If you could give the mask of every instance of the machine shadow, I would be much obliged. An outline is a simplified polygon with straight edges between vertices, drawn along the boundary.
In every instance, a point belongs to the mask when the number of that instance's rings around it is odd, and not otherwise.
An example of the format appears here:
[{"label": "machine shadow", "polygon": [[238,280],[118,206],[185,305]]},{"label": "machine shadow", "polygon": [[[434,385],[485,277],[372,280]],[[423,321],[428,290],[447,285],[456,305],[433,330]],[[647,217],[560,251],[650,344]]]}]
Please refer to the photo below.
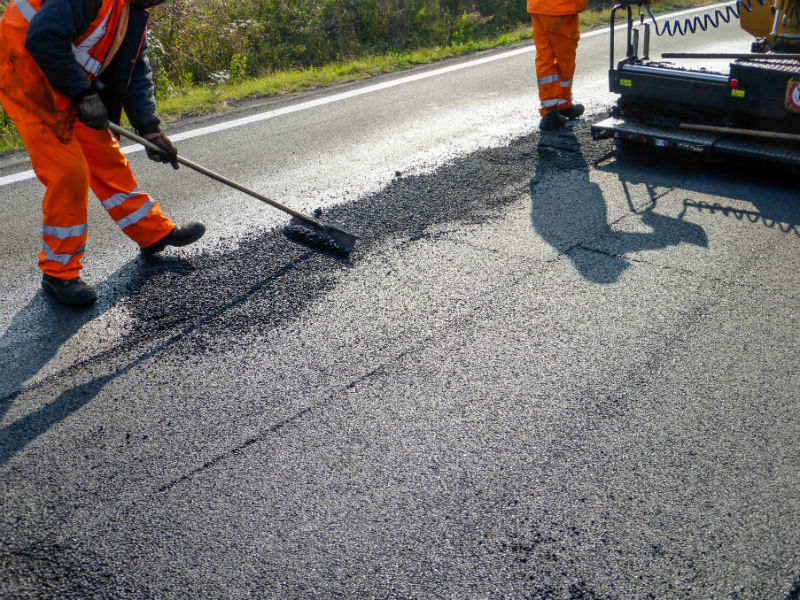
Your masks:
[{"label": "machine shadow", "polygon": [[[607,284],[615,282],[631,263],[623,257],[625,253],[661,249],[685,242],[703,247],[708,244],[704,230],[698,225],[676,218],[660,214],[655,211],[657,198],[655,191],[650,188],[651,202],[643,209],[637,212],[628,197],[630,208],[651,231],[640,233],[613,230],[609,222],[606,200],[600,187],[589,179],[590,168],[583,154],[579,141],[568,126],[557,132],[541,135],[537,146],[538,160],[535,174],[530,183],[532,225],[537,233],[558,252],[570,258],[578,272],[586,279],[596,283]],[[592,248],[591,240],[611,240],[614,249],[613,253]]]},{"label": "machine shadow", "polygon": [[[641,145],[634,148],[624,145],[615,151],[595,161],[592,166],[595,170],[615,174],[624,186],[643,184],[655,189],[657,187],[672,188],[678,179],[683,189],[699,194],[725,197],[752,205],[752,209],[718,202],[712,203],[688,198],[684,200],[680,218],[693,213],[707,213],[723,218],[732,218],[800,237],[800,205],[797,201],[796,184],[796,173],[763,161],[730,157],[721,161],[711,162],[701,155],[690,152],[678,152]],[[764,194],[765,181],[770,187],[770,194]]]},{"label": "machine shadow", "polygon": [[[185,273],[194,269],[186,259],[167,257],[148,261],[137,256],[96,286],[99,302],[87,310],[62,305],[39,290],[25,307],[15,314],[9,326],[0,338],[0,420],[4,417],[27,382],[55,357],[61,347],[86,324],[110,310],[124,298],[137,291],[155,274],[164,272]],[[93,386],[91,382],[64,394],[38,411],[0,429],[0,466],[29,441],[88,402],[97,392],[92,393]],[[11,442],[12,438],[28,440],[24,443]]]}]

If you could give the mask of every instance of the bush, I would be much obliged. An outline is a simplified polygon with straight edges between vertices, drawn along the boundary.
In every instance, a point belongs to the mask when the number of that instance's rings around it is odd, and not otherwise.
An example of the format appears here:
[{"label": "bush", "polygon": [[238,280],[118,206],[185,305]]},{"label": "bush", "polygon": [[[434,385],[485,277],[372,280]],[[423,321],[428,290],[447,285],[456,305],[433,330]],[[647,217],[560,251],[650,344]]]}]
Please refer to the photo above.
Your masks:
[{"label": "bush", "polygon": [[6,114],[4,110],[0,107],[0,147],[4,147],[14,145],[13,142],[17,135],[15,126],[11,120]]},{"label": "bush", "polygon": [[160,93],[171,93],[185,85],[226,81],[234,76],[230,69],[236,69],[236,76],[261,74],[280,69],[317,67],[327,63],[354,58],[367,53],[400,52],[426,45],[449,45],[528,21],[524,0],[511,2],[496,0],[202,0],[172,0],[152,11],[150,32],[151,57]]}]

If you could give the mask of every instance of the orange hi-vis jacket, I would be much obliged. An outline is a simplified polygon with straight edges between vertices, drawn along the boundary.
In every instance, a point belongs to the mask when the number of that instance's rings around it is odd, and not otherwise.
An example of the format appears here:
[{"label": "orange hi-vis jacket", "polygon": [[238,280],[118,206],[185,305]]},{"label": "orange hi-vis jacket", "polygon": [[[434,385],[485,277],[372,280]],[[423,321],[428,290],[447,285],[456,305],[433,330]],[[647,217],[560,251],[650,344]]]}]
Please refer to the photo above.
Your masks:
[{"label": "orange hi-vis jacket", "polygon": [[530,14],[540,14],[557,16],[564,15],[576,14],[585,10],[588,5],[588,0],[527,0],[527,12]]},{"label": "orange hi-vis jacket", "polygon": [[[115,138],[106,130],[93,130],[76,120],[75,104],[67,93],[55,88],[26,46],[35,42],[28,35],[32,23],[50,25],[61,33],[72,29],[51,21],[61,17],[60,8],[68,4],[66,0],[12,0],[0,20],[0,102],[8,115],[14,122],[28,152],[35,173],[46,189],[42,202],[43,218],[43,245],[39,257],[39,267],[47,274],[63,279],[73,279],[79,275],[87,234],[88,191],[92,190],[108,213],[126,235],[142,247],[155,243],[169,233],[175,225],[163,215],[159,205],[139,189],[128,162]],[[142,9],[130,4],[130,0],[102,0],[97,14],[75,39],[58,39],[80,68],[71,69],[86,80],[70,81],[73,89],[89,91],[90,85],[109,63],[126,34],[129,11]]]},{"label": "orange hi-vis jacket", "polygon": [[537,82],[540,101],[540,113],[543,115],[553,110],[568,108],[572,102],[572,79],[574,74],[577,45],[580,37],[579,28],[578,13],[587,8],[588,0],[527,0],[527,10],[531,16],[534,42],[536,47],[536,66]]},{"label": "orange hi-vis jacket", "polygon": [[[119,18],[128,7],[128,0],[103,0],[97,15],[87,30],[74,41],[72,46],[75,59],[86,71],[92,79],[98,75],[107,58],[119,29],[123,29],[125,25],[124,19]],[[14,6],[9,15],[9,19],[13,21],[16,11],[28,24],[41,8],[42,0],[14,0]]]},{"label": "orange hi-vis jacket", "polygon": [[[12,0],[3,16],[0,26],[0,38],[2,42],[0,49],[0,78],[10,82],[3,86],[5,92],[24,104],[34,104],[47,114],[48,122],[62,139],[69,135],[75,112],[70,113],[70,98],[64,93],[54,88],[24,46],[29,25],[41,8],[43,0]],[[113,57],[112,46],[118,45],[127,23],[128,0],[102,0],[101,8],[89,28],[72,43],[72,50],[75,60],[84,70],[87,78],[82,88],[86,89]]]}]

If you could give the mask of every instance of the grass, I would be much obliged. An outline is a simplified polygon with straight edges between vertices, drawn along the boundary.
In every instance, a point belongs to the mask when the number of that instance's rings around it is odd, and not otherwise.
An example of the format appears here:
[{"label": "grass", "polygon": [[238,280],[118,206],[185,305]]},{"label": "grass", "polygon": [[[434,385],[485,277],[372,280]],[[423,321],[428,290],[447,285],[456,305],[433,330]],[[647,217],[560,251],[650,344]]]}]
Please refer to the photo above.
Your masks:
[{"label": "grass", "polygon": [[[380,55],[369,55],[345,61],[299,70],[278,71],[259,77],[217,85],[202,85],[183,89],[171,96],[158,99],[158,109],[164,123],[174,122],[184,116],[230,110],[232,104],[242,99],[293,93],[336,84],[354,81],[385,73],[393,72],[472,52],[511,45],[531,38],[530,25],[524,24],[504,33],[490,37],[446,46],[422,48],[404,53],[392,53]],[[13,126],[6,126],[5,116],[0,110],[0,152],[21,148],[22,144]],[[590,10],[581,13],[581,29],[585,31],[609,23],[611,9]],[[710,4],[708,0],[673,0],[652,5],[653,13]],[[619,11],[620,19],[626,11]]]},{"label": "grass", "polygon": [[158,100],[159,113],[165,122],[184,115],[223,110],[232,102],[246,98],[292,93],[366,78],[434,62],[450,57],[481,50],[513,44],[530,37],[530,27],[521,26],[511,31],[495,37],[446,46],[424,48],[404,53],[392,53],[380,55],[369,55],[351,60],[298,70],[277,71],[261,77],[214,86],[201,86],[185,89],[179,94]]}]

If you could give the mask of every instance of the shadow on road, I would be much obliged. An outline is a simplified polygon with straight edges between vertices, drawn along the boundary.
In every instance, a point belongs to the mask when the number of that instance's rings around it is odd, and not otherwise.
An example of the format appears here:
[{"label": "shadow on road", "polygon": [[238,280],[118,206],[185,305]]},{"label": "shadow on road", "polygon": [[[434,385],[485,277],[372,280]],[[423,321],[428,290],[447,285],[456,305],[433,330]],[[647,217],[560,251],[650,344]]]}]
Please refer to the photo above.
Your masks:
[{"label": "shadow on road", "polygon": [[[608,220],[606,200],[600,187],[589,179],[590,169],[583,155],[579,141],[568,127],[557,132],[541,135],[537,146],[538,158],[536,173],[529,183],[532,205],[531,219],[536,232],[555,249],[569,257],[584,278],[597,283],[613,283],[630,264],[624,257],[625,253],[666,248],[683,242],[708,247],[705,231],[696,224],[655,212],[657,197],[655,190],[649,186],[651,201],[643,210],[636,212],[628,195],[629,207],[651,231],[642,233],[614,230]],[[599,251],[591,242],[600,239],[609,240],[615,252]]]},{"label": "shadow on road", "polygon": [[787,596],[785,600],[800,600],[800,578],[799,576],[794,584],[792,589]]},{"label": "shadow on road", "polygon": [[[125,297],[140,289],[150,277],[161,272],[187,273],[194,269],[186,259],[165,257],[156,261],[146,261],[136,257],[95,287],[100,299],[97,304],[87,310],[62,305],[40,290],[12,319],[8,328],[0,338],[0,420],[4,417],[27,382],[55,357],[62,345],[80,331],[83,326],[111,309]],[[0,429],[0,465],[4,464],[9,458],[33,439],[90,401],[111,377],[97,379],[64,393],[40,409]],[[77,357],[70,359],[70,364],[79,366],[92,357]]]},{"label": "shadow on road", "polygon": [[[168,272],[183,274],[193,271],[194,267],[187,261],[181,259],[165,258],[145,265],[145,269],[139,271],[143,261],[133,261],[118,271],[97,289],[100,297],[111,292],[106,288],[117,288],[109,283],[123,277],[131,280],[124,293],[114,296],[100,307],[84,312],[77,311],[52,303],[41,292],[12,319],[12,324],[0,340],[0,359],[5,348],[16,341],[25,340],[22,350],[9,358],[8,373],[17,390],[0,400],[0,419],[6,413],[28,379],[37,373],[56,353],[60,346],[88,322],[113,306],[122,298],[136,291],[155,273]],[[314,251],[308,251],[252,284],[247,290],[200,316],[192,322],[182,325],[166,339],[109,373],[62,392],[57,398],[35,411],[24,416],[0,429],[0,467],[17,453],[40,435],[91,401],[110,382],[156,356],[204,325],[218,318],[226,312],[245,302],[265,288],[315,255]],[[73,364],[81,365],[83,361],[76,359]],[[140,337],[148,339],[147,333]],[[46,325],[40,322],[47,318]]]},{"label": "shadow on road", "polygon": [[[688,214],[706,213],[720,217],[745,221],[794,236],[800,237],[800,205],[797,201],[795,175],[773,164],[745,159],[731,159],[724,164],[709,164],[695,153],[670,151],[643,146],[630,147],[625,146],[602,158],[593,165],[594,170],[616,174],[624,185],[645,184],[652,188],[658,187],[673,188],[678,180],[682,189],[709,196],[723,196],[749,204],[750,208],[717,202],[711,203],[686,197],[679,219]],[[770,193],[765,193],[765,182],[770,186]]]}]

